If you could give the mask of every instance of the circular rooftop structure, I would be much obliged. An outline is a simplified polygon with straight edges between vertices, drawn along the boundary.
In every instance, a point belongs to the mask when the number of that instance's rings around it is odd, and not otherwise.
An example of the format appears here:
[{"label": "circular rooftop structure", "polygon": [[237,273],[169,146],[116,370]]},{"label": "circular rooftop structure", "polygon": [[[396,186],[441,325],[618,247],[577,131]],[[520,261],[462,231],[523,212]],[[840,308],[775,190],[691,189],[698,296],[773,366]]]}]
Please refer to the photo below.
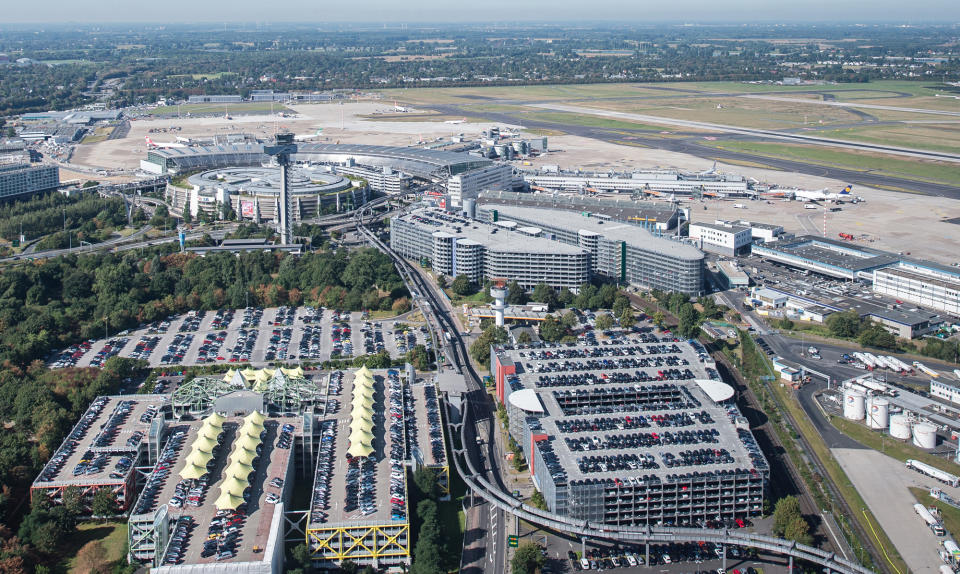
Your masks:
[{"label": "circular rooftop structure", "polygon": [[521,389],[510,394],[508,399],[510,404],[528,413],[543,413],[544,410],[535,390],[531,389]]},{"label": "circular rooftop structure", "polygon": [[[187,183],[200,189],[222,189],[231,195],[256,196],[279,196],[281,188],[279,168],[253,167],[226,167],[202,172],[189,177]],[[344,191],[352,187],[351,181],[338,175],[305,168],[292,167],[289,171],[288,184],[292,195],[322,195]]]},{"label": "circular rooftop structure", "polygon": [[709,379],[698,379],[694,382],[716,403],[721,403],[730,399],[734,396],[734,389],[729,385],[720,381]]}]

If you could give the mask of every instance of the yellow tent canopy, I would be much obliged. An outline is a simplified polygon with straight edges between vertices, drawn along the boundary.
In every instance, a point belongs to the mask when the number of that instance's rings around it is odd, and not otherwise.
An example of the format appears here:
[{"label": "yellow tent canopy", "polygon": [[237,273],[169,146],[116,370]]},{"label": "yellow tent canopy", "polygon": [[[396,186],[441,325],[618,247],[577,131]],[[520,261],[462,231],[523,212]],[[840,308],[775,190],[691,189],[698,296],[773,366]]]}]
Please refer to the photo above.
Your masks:
[{"label": "yellow tent canopy", "polygon": [[204,419],[204,424],[217,428],[221,428],[225,418],[217,412],[213,412]]},{"label": "yellow tent canopy", "polygon": [[353,429],[350,435],[350,440],[351,444],[360,442],[366,444],[371,444],[373,436],[370,432],[362,429]]},{"label": "yellow tent canopy", "polygon": [[257,411],[253,411],[245,417],[243,421],[248,422],[252,421],[258,425],[262,426],[265,419],[266,419],[265,415]]},{"label": "yellow tent canopy", "polygon": [[355,375],[358,377],[363,376],[371,379],[373,378],[373,374],[366,365],[364,365],[356,371]]},{"label": "yellow tent canopy", "polygon": [[217,441],[207,436],[198,436],[194,441],[191,447],[193,450],[197,450],[212,453],[213,448],[217,445]]},{"label": "yellow tent canopy", "polygon": [[374,450],[372,446],[359,443],[353,443],[348,450],[348,453],[353,457],[366,457],[370,455]]},{"label": "yellow tent canopy", "polygon": [[224,492],[215,500],[215,505],[218,510],[234,510],[244,502],[242,497],[234,495],[228,492]]},{"label": "yellow tent canopy", "polygon": [[351,431],[358,430],[362,430],[366,432],[371,433],[373,428],[373,424],[371,420],[360,418],[356,418],[351,421],[350,426]]},{"label": "yellow tent canopy", "polygon": [[205,424],[203,424],[198,430],[197,436],[209,438],[216,441],[222,431],[222,428],[215,427]]},{"label": "yellow tent canopy", "polygon": [[243,435],[238,438],[235,449],[238,448],[242,448],[247,450],[256,452],[257,448],[262,442],[258,437],[253,437],[249,435]]},{"label": "yellow tent canopy", "polygon": [[243,493],[249,486],[249,482],[246,480],[242,480],[235,477],[228,477],[220,487],[221,492],[228,492],[238,497],[242,497]]},{"label": "yellow tent canopy", "polygon": [[351,410],[351,416],[355,419],[360,418],[370,420],[372,420],[373,412],[371,408],[366,407],[362,405],[356,405]]},{"label": "yellow tent canopy", "polygon": [[370,398],[359,394],[354,397],[351,402],[351,406],[355,407],[359,405],[364,407],[368,409],[372,408],[373,404],[373,400]]},{"label": "yellow tent canopy", "polygon": [[207,463],[214,457],[211,453],[197,450],[193,450],[187,459],[187,465],[191,464],[202,467],[206,467]]},{"label": "yellow tent canopy", "polygon": [[372,388],[360,386],[355,386],[352,393],[353,397],[361,396],[369,399],[373,399],[374,392]]},{"label": "yellow tent canopy", "polygon": [[225,468],[225,475],[228,477],[234,476],[242,480],[247,480],[248,476],[253,471],[253,467],[240,461],[234,461]]},{"label": "yellow tent canopy", "polygon": [[180,471],[179,476],[184,479],[198,479],[208,472],[205,467],[200,466],[188,463],[184,468]]},{"label": "yellow tent canopy", "polygon": [[249,450],[245,448],[238,448],[232,453],[231,457],[233,461],[237,461],[247,465],[252,466],[252,462],[257,456],[256,450]]}]

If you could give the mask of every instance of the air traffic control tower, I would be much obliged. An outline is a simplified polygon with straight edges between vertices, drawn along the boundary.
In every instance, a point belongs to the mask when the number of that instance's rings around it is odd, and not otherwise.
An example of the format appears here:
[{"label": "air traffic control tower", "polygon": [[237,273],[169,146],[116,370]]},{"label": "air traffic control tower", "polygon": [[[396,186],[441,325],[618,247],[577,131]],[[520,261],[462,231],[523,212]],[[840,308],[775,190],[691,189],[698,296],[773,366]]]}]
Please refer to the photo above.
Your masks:
[{"label": "air traffic control tower", "polygon": [[279,196],[279,220],[278,231],[281,236],[281,244],[289,245],[293,237],[292,228],[292,219],[290,193],[288,182],[290,159],[291,155],[299,151],[294,139],[294,133],[278,133],[275,137],[275,143],[264,147],[264,152],[277,160],[281,171],[281,188]]}]

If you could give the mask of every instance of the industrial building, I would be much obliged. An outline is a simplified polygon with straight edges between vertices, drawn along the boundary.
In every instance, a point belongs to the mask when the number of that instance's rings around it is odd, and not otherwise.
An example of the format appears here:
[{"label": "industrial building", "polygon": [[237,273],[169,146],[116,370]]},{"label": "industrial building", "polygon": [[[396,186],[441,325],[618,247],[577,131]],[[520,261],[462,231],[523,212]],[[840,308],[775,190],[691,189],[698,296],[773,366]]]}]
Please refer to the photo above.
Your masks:
[{"label": "industrial building", "polygon": [[643,170],[625,174],[612,173],[564,172],[555,167],[546,167],[539,172],[527,172],[523,174],[524,180],[536,187],[565,190],[590,190],[598,192],[632,193],[641,192],[656,195],[666,194],[727,196],[749,196],[747,181],[742,176],[734,174],[706,173],[686,173],[670,170]]},{"label": "industrial building", "polygon": [[0,165],[0,201],[15,198],[56,190],[60,186],[59,168],[54,165],[11,164],[7,165]]},{"label": "industrial building", "polygon": [[718,220],[713,223],[706,222],[690,223],[689,228],[689,237],[697,241],[697,246],[704,251],[730,256],[742,255],[748,251],[752,242],[752,232],[750,227],[740,225]]},{"label": "industrial building", "polygon": [[[177,211],[188,212],[195,218],[202,212],[216,219],[221,218],[225,206],[229,206],[240,219],[256,222],[279,221],[281,181],[279,169],[259,167],[228,167],[196,173],[187,179],[187,188],[169,184],[165,193],[166,199]],[[292,168],[288,175],[287,182],[290,192],[292,220],[298,221],[319,216],[325,209],[336,210],[342,201],[355,205],[365,204],[364,189],[354,188],[349,179],[318,170],[302,168]]]},{"label": "industrial building", "polygon": [[475,283],[481,283],[486,279],[506,278],[517,281],[525,289],[533,289],[538,283],[545,283],[556,289],[566,288],[575,291],[590,278],[589,253],[581,247],[558,244],[543,236],[539,228],[518,226],[509,222],[493,223],[463,218],[437,209],[420,209],[408,214],[390,219],[390,235],[391,247],[404,257],[424,263],[429,263],[434,270],[449,276],[466,275]]},{"label": "industrial building", "polygon": [[609,217],[614,220],[644,225],[665,232],[677,227],[680,211],[674,203],[644,200],[624,195],[609,196],[597,195],[586,195],[578,193],[521,193],[506,191],[495,192],[485,191],[478,195],[476,205],[496,204],[547,209],[558,209],[579,212],[584,212]]},{"label": "industrial building", "polygon": [[692,295],[702,295],[704,274],[704,254],[694,246],[651,232],[652,225],[638,225],[614,221],[608,216],[557,210],[494,204],[490,203],[477,210],[477,219],[503,225],[509,223],[538,230],[538,235],[568,245],[581,247],[590,254],[590,271],[622,283],[668,291],[676,291]]},{"label": "industrial building", "polygon": [[896,299],[918,304],[924,307],[956,316],[960,316],[960,269],[936,264],[931,262],[905,259],[894,265],[874,270],[873,291]]},{"label": "industrial building", "polygon": [[751,231],[752,238],[756,242],[770,243],[779,240],[784,233],[784,227],[777,225],[741,220],[734,223],[739,225],[749,227]]},{"label": "industrial building", "polygon": [[533,480],[551,511],[571,518],[598,523],[625,525],[706,526],[762,514],[770,468],[732,399],[734,389],[721,381],[703,347],[646,334],[618,337],[602,345],[492,346],[491,368],[496,384],[496,398],[507,408],[510,434],[522,448]]},{"label": "industrial building", "polygon": [[450,207],[458,208],[463,206],[463,199],[476,199],[479,193],[485,191],[498,191],[510,189],[512,180],[512,167],[508,164],[499,163],[464,172],[450,177],[447,181],[447,190],[450,200]]}]

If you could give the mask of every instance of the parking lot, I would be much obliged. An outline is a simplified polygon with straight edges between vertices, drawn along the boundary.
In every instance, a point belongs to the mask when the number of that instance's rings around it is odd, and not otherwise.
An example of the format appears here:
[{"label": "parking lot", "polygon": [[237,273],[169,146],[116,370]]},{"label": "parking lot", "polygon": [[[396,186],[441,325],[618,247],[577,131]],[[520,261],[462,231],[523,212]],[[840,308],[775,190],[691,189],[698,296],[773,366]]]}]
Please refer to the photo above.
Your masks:
[{"label": "parking lot", "polygon": [[[191,312],[104,339],[84,341],[54,354],[48,364],[53,368],[100,366],[109,358],[116,355],[149,361],[151,367],[180,365],[227,364],[237,363],[263,366],[277,362],[298,363],[302,361],[319,362],[333,359],[348,358],[385,351],[393,357],[401,357],[418,344],[430,345],[429,339],[422,324],[405,322],[403,318],[386,320],[369,320],[360,312],[340,312],[328,309],[308,307],[252,308],[235,310]],[[400,332],[394,327],[406,325]]]}]

